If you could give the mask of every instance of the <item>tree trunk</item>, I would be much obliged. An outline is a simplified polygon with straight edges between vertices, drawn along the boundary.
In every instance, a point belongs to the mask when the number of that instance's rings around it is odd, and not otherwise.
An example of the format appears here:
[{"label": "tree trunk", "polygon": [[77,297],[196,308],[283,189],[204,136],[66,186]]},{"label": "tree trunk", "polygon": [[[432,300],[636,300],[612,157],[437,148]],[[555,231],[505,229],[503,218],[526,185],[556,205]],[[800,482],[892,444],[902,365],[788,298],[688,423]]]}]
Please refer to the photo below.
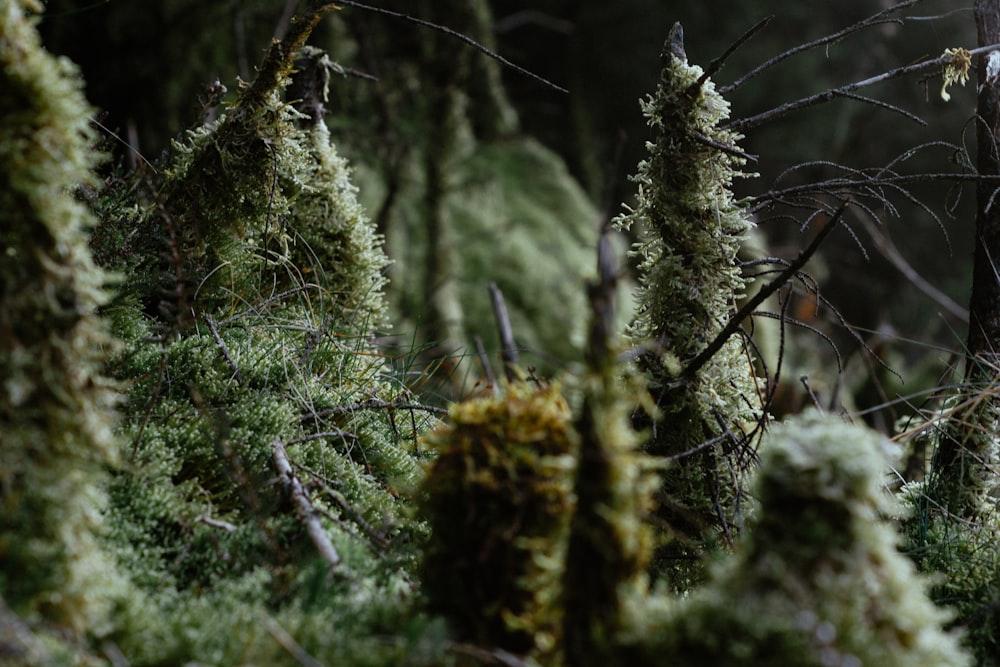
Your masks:
[{"label": "tree trunk", "polygon": [[[964,387],[958,396],[961,407],[950,418],[939,439],[928,487],[928,494],[938,505],[955,515],[973,519],[983,511],[989,493],[996,483],[993,466],[997,459],[996,429],[1000,402],[989,387],[997,380],[1000,367],[1000,274],[1000,199],[996,197],[995,181],[980,181],[977,187],[977,210],[973,282],[970,303],[970,322]],[[1000,139],[1000,88],[996,72],[988,73],[989,61],[1000,62],[1000,50],[980,56],[978,67],[979,92],[977,114],[978,173],[985,176],[1000,174],[998,143]],[[1000,42],[1000,0],[976,0],[974,6],[979,46],[986,46]]]},{"label": "tree trunk", "polygon": [[[1000,274],[997,267],[1000,260],[1000,199],[995,198],[997,186],[994,181],[983,181],[977,187],[977,212],[973,283],[970,304],[970,326],[968,338],[968,363],[966,375],[968,381],[991,379],[997,367],[998,355],[997,343],[1000,339]],[[981,175],[994,175],[1000,173],[997,148],[1000,141],[1000,88],[996,76],[990,81],[986,70],[989,59],[994,53],[1000,58],[1000,52],[992,52],[980,57],[978,65],[978,78],[979,84],[977,136],[978,170]],[[979,46],[1000,43],[1000,0],[976,0],[974,6]]]}]

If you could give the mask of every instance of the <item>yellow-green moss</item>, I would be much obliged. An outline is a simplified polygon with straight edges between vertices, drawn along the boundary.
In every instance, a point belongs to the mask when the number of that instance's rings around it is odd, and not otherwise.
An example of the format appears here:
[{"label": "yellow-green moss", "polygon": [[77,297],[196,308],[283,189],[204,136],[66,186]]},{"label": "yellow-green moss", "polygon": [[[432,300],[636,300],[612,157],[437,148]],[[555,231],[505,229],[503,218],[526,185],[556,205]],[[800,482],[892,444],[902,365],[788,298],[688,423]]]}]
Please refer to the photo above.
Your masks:
[{"label": "yellow-green moss", "polygon": [[451,407],[448,425],[428,435],[425,442],[439,452],[424,482],[421,495],[422,512],[430,524],[431,536],[424,555],[422,580],[430,611],[446,616],[460,638],[522,654],[547,655],[555,649],[561,633],[560,594],[569,518],[573,510],[572,479],[576,447],[569,408],[558,387],[536,387],[514,382],[499,395],[467,400]]}]

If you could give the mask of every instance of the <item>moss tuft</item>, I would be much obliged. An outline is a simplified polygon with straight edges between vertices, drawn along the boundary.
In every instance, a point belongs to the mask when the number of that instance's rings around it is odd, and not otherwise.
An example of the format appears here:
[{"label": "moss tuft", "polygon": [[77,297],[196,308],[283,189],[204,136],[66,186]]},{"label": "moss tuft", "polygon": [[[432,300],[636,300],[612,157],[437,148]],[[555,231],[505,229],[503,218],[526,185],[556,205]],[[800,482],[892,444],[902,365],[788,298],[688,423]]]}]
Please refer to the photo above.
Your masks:
[{"label": "moss tuft", "polygon": [[448,425],[428,435],[425,441],[439,453],[422,487],[422,512],[430,524],[431,538],[424,555],[422,579],[430,611],[446,616],[460,638],[522,654],[546,655],[555,648],[561,634],[560,595],[569,518],[573,509],[572,478],[576,446],[569,407],[556,386],[537,388],[518,383],[509,385],[500,395],[471,399],[451,407]]}]

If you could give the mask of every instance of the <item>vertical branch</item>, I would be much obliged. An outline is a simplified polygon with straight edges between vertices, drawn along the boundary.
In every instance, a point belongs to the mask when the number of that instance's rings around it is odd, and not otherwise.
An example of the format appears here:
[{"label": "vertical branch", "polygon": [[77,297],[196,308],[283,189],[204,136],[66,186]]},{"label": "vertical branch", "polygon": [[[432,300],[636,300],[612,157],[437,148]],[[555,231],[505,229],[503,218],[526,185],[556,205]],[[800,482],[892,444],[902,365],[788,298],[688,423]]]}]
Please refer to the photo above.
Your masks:
[{"label": "vertical branch", "polygon": [[490,283],[489,290],[494,314],[497,321],[501,345],[501,357],[503,361],[505,374],[508,381],[513,382],[519,378],[517,369],[519,358],[517,347],[513,336],[513,332],[505,302],[502,292],[495,283]]}]

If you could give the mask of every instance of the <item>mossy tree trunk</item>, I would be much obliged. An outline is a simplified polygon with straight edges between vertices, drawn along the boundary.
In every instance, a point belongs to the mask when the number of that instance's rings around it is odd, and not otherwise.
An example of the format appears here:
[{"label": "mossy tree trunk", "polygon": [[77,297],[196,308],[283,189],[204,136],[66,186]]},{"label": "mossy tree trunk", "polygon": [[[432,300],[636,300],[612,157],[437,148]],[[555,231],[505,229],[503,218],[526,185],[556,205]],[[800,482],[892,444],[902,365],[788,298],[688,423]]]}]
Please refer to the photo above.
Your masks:
[{"label": "mossy tree trunk", "polygon": [[[940,439],[931,476],[930,495],[951,513],[965,517],[974,517],[981,512],[986,495],[996,480],[991,468],[997,459],[996,427],[999,404],[994,390],[1000,364],[1000,281],[997,270],[1000,259],[1000,207],[996,201],[996,183],[990,179],[978,183],[973,282],[970,303],[970,325],[967,344],[966,386],[962,408],[957,411]],[[978,172],[986,177],[1000,174],[1000,78],[1000,49],[981,56],[978,65],[979,93],[977,109]],[[979,46],[986,46],[1000,42],[1000,0],[977,0],[974,6]]]}]

